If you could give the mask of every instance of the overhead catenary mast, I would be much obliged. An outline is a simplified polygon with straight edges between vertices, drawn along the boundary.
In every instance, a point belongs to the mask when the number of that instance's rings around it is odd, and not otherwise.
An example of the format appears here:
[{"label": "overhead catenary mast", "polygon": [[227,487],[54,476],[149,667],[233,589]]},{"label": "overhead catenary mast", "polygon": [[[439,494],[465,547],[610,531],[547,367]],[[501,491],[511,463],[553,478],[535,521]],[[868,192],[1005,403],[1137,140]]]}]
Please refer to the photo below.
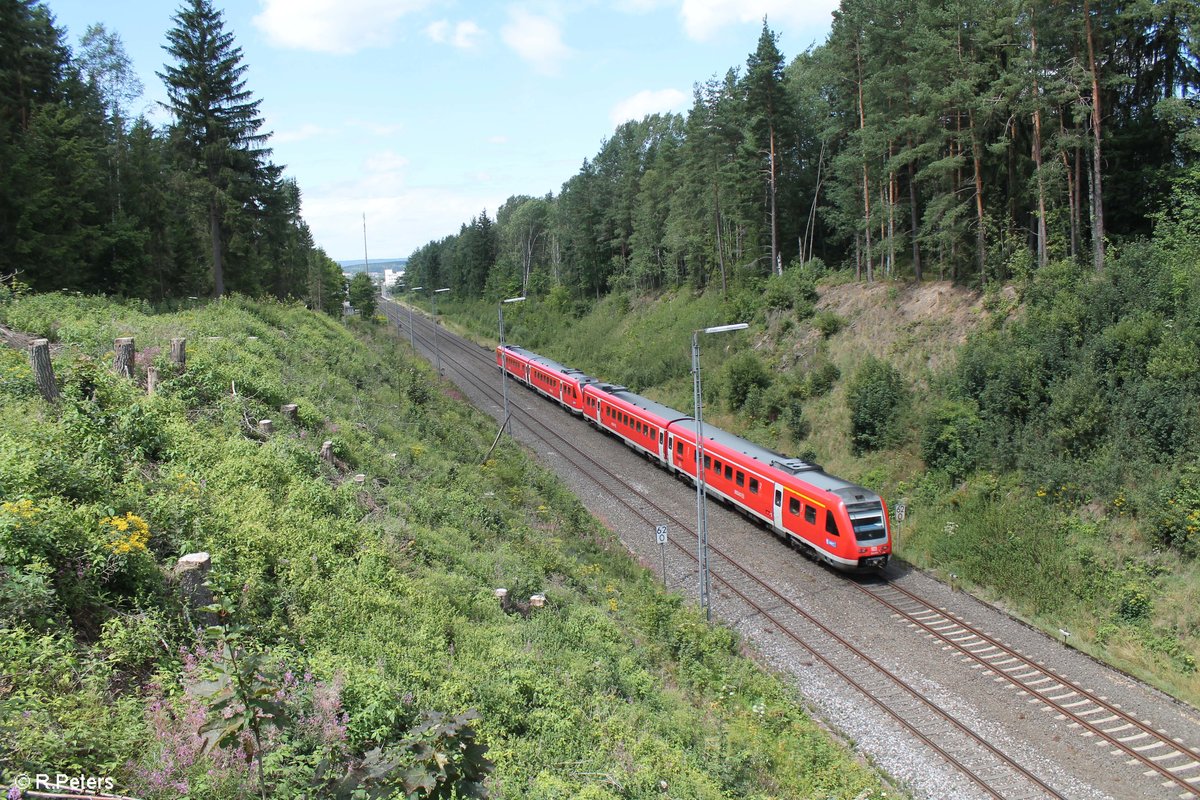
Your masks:
[{"label": "overhead catenary mast", "polygon": [[364,250],[364,271],[369,272],[369,262],[367,254],[367,243],[366,222],[365,211],[363,214],[363,228]]}]

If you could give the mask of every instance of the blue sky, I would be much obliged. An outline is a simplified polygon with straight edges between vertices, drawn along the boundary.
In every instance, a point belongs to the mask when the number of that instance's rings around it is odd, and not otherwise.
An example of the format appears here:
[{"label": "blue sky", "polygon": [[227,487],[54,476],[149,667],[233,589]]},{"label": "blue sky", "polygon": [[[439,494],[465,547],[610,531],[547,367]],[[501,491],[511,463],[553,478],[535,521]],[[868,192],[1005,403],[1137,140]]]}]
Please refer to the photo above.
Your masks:
[{"label": "blue sky", "polygon": [[[695,84],[743,63],[755,47],[765,14],[787,59],[826,39],[836,0],[527,0],[523,2],[473,2],[469,0],[214,0],[244,54],[247,85],[261,104],[276,163],[284,164],[303,192],[303,214],[318,244],[337,260],[363,258],[363,214],[370,258],[404,257],[426,242],[457,232],[460,225],[486,208],[489,216],[511,195],[556,193],[622,121],[655,112],[687,112]],[[159,125],[169,121],[155,104],[166,96],[157,75],[169,58],[162,48],[179,3],[156,0],[44,0],[74,48],[89,24],[98,23],[119,34],[146,90],[135,106]]]}]

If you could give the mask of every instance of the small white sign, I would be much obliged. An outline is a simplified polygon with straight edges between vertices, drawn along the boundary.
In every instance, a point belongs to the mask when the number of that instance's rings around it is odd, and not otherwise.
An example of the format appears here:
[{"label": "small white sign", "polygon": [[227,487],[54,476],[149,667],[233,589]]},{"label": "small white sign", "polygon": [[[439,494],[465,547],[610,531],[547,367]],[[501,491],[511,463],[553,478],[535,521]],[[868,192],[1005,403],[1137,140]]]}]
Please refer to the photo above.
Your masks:
[{"label": "small white sign", "polygon": [[667,543],[668,529],[666,525],[657,525],[655,529],[656,539],[657,543],[661,545]]},{"label": "small white sign", "polygon": [[896,506],[894,510],[894,516],[897,521],[904,521],[906,516],[906,505],[902,503]]}]

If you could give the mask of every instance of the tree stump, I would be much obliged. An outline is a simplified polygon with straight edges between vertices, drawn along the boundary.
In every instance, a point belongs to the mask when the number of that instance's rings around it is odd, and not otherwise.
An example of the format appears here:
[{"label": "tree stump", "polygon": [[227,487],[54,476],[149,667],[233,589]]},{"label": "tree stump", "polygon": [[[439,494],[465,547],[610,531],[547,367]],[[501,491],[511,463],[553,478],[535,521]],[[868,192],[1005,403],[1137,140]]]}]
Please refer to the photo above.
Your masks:
[{"label": "tree stump", "polygon": [[323,460],[331,464],[334,464],[333,441],[324,441],[321,447],[319,457]]},{"label": "tree stump", "polygon": [[175,338],[171,340],[170,355],[170,360],[176,367],[180,374],[186,370],[186,338]]},{"label": "tree stump", "polygon": [[298,404],[285,404],[281,406],[281,411],[285,419],[292,424],[298,423]]},{"label": "tree stump", "polygon": [[29,357],[36,384],[41,395],[47,402],[55,403],[59,395],[51,361],[47,339],[36,339],[29,347]]},{"label": "tree stump", "polygon": [[135,352],[134,341],[133,337],[124,337],[114,340],[114,346],[115,354],[113,368],[115,374],[132,380],[134,368],[134,356]]},{"label": "tree stump", "polygon": [[157,385],[159,381],[159,371],[157,367],[153,366],[148,366],[146,371],[147,387],[147,394],[152,395],[156,393]]},{"label": "tree stump", "polygon": [[173,574],[186,609],[199,615],[194,624],[206,625],[215,623],[215,616],[200,610],[213,602],[213,595],[209,587],[205,585],[211,570],[211,558],[207,552],[199,552],[185,555],[178,559]]},{"label": "tree stump", "polygon": [[259,421],[258,425],[258,429],[260,433],[266,436],[270,436],[273,432],[273,422],[269,419],[264,419]]}]

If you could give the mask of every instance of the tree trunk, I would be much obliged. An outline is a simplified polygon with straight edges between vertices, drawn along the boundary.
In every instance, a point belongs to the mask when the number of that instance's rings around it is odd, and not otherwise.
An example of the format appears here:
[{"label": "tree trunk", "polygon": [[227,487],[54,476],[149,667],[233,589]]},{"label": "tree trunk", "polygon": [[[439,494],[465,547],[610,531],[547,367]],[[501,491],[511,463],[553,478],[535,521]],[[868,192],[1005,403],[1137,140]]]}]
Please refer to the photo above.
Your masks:
[{"label": "tree trunk", "polygon": [[860,141],[862,153],[863,198],[864,208],[864,247],[866,262],[868,283],[873,282],[873,262],[871,250],[871,217],[869,175],[865,135],[865,107],[863,95],[863,84],[861,50],[861,41],[855,55],[858,74],[857,89],[858,108],[860,120]]},{"label": "tree trunk", "polygon": [[919,284],[922,280],[921,252],[918,237],[918,219],[915,168],[910,160],[908,166],[908,185],[909,191],[912,256],[915,282]]},{"label": "tree trunk", "polygon": [[186,371],[186,338],[175,338],[171,340],[170,355],[170,360],[176,367],[179,373]]},{"label": "tree trunk", "polygon": [[38,339],[33,341],[29,347],[29,356],[32,370],[39,392],[47,402],[55,403],[59,396],[57,385],[50,356],[47,339]]},{"label": "tree trunk", "polygon": [[1093,256],[1095,271],[1103,270],[1105,256],[1104,236],[1105,232],[1102,193],[1101,173],[1102,169],[1101,147],[1102,119],[1100,101],[1099,78],[1096,64],[1094,36],[1090,18],[1090,5],[1088,0],[1084,0],[1084,9],[1089,65],[1092,81],[1092,111],[1091,116],[1093,139],[1092,172],[1091,190],[1092,200]]},{"label": "tree trunk", "polygon": [[216,299],[222,297],[224,293],[223,260],[221,241],[221,226],[217,204],[214,199],[210,204],[209,208],[212,261],[213,295]]},{"label": "tree trunk", "polygon": [[977,264],[979,272],[981,289],[986,285],[986,238],[984,208],[982,197],[983,193],[981,147],[975,122],[973,110],[968,110],[968,117],[972,146],[972,153],[977,221]]},{"label": "tree trunk", "polygon": [[772,274],[782,275],[782,266],[779,253],[776,199],[776,171],[775,138],[773,125],[769,125],[769,139],[770,147],[769,160],[770,174],[769,178],[770,200],[771,246]]},{"label": "tree trunk", "polygon": [[130,337],[123,337],[115,340],[114,344],[115,356],[114,354],[113,372],[119,376],[129,379],[133,378],[135,352],[134,339]]}]

